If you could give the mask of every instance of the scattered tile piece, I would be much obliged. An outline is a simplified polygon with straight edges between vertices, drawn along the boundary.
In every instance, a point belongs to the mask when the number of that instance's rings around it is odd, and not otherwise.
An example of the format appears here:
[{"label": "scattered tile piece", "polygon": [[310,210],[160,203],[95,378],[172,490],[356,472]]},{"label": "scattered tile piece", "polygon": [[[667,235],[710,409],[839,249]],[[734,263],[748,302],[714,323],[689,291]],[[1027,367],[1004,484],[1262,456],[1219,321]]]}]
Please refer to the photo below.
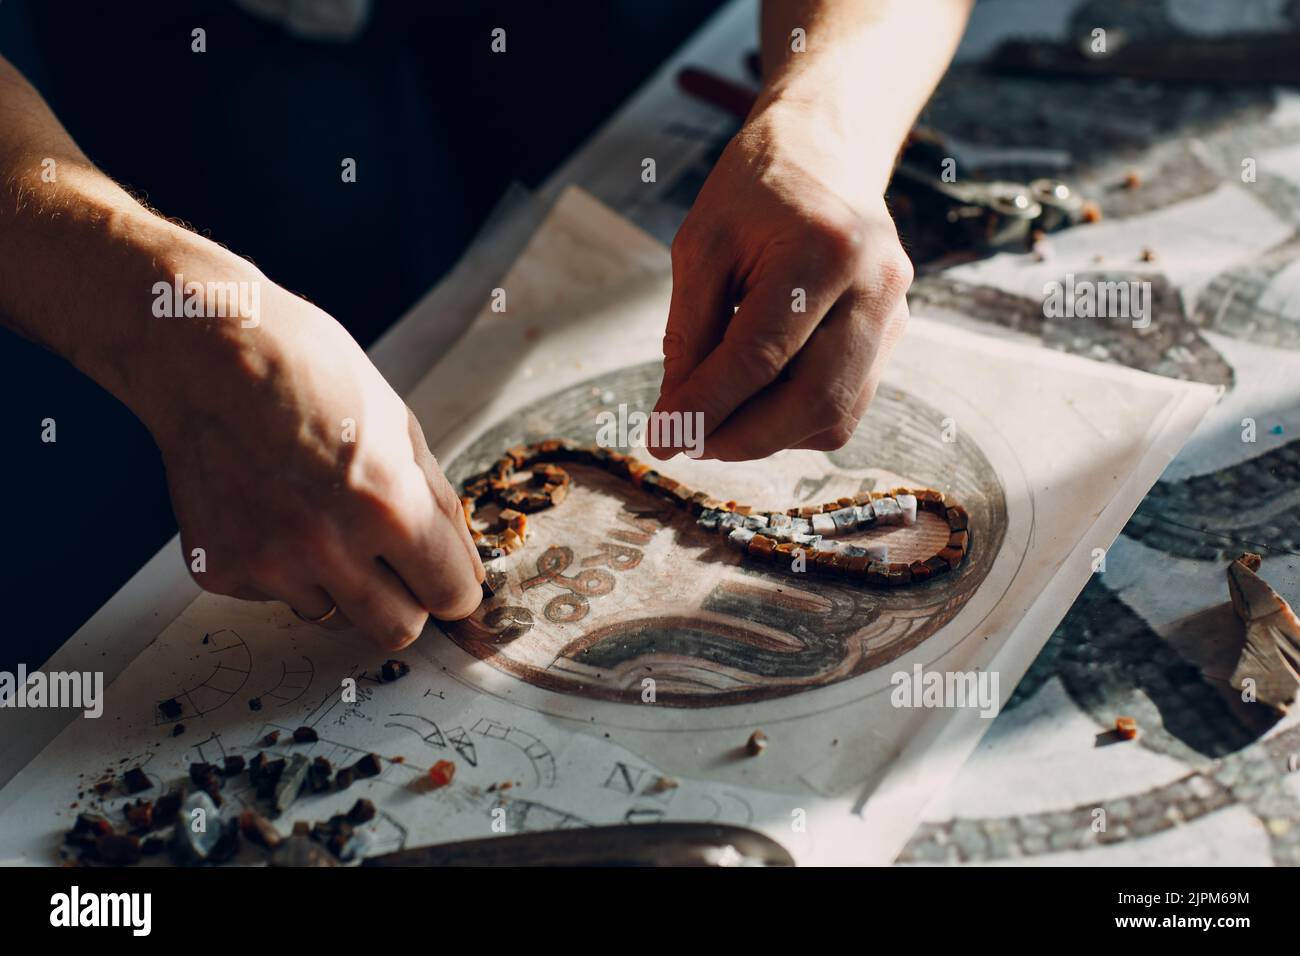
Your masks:
[{"label": "scattered tile piece", "polygon": [[657,794],[666,792],[677,789],[680,786],[679,781],[674,778],[666,776],[659,776],[647,786],[644,792],[647,794]]},{"label": "scattered tile piece", "polygon": [[[287,761],[283,758],[269,761],[264,761],[256,781],[257,786],[256,791],[258,797],[262,799],[274,799],[278,783],[287,766]],[[252,775],[250,770],[250,780]]]},{"label": "scattered tile piece", "polygon": [[238,822],[243,835],[250,841],[269,850],[274,850],[283,839],[273,824],[254,809],[248,808],[240,816]]},{"label": "scattered tile piece", "polygon": [[192,763],[189,769],[189,775],[192,782],[211,797],[219,806],[221,801],[220,793],[222,782],[222,777],[216,766],[206,763]]},{"label": "scattered tile piece", "polygon": [[382,772],[382,762],[380,757],[373,753],[368,753],[357,761],[352,768],[359,777],[365,778],[369,778],[377,776]]},{"label": "scattered tile piece", "polygon": [[174,861],[182,865],[191,865],[207,859],[224,834],[215,803],[207,793],[201,790],[188,795],[182,803],[176,824],[173,829],[172,853]]},{"label": "scattered tile piece", "polygon": [[438,788],[448,785],[452,782],[455,772],[455,764],[445,759],[440,759],[429,769],[429,778],[433,787]]},{"label": "scattered tile piece", "polygon": [[219,864],[230,861],[237,855],[241,845],[241,830],[237,820],[229,820],[218,824],[221,831],[218,840],[209,853],[208,863]]},{"label": "scattered tile piece", "polygon": [[134,803],[127,805],[124,809],[124,815],[129,826],[135,830],[150,830],[153,825],[153,803],[143,800],[139,800]]},{"label": "scattered tile piece", "polygon": [[70,833],[80,835],[87,835],[97,837],[114,832],[111,823],[104,817],[94,814],[80,813],[77,817]]},{"label": "scattered tile piece", "polygon": [[404,661],[393,659],[389,659],[381,666],[381,677],[383,681],[388,682],[395,681],[407,675],[410,671],[410,666]]},{"label": "scattered tile piece", "polygon": [[153,821],[155,826],[166,826],[172,824],[177,817],[184,798],[184,792],[177,788],[160,797],[155,801],[153,811]]},{"label": "scattered tile piece", "polygon": [[274,809],[281,814],[288,810],[300,793],[306,780],[310,762],[307,756],[297,752],[292,757],[274,785],[273,803]]},{"label": "scattered tile piece", "polygon": [[361,825],[370,821],[376,816],[376,809],[372,801],[365,798],[359,798],[348,812],[347,817],[348,822],[354,825]]},{"label": "scattered tile piece", "polygon": [[123,786],[128,794],[136,794],[152,788],[153,784],[141,768],[137,766],[128,771],[123,777]]},{"label": "scattered tile piece", "polygon": [[330,761],[322,756],[317,756],[313,760],[308,772],[307,786],[314,793],[321,793],[330,790],[333,770]]}]

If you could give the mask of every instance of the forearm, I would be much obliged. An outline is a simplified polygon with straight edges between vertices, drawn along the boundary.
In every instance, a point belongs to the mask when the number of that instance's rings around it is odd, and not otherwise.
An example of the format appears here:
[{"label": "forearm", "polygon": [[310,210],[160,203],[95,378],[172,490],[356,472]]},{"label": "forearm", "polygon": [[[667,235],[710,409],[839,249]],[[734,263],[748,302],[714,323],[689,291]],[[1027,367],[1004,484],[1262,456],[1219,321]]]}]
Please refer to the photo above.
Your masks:
[{"label": "forearm", "polygon": [[66,357],[123,401],[151,430],[161,454],[186,556],[203,553],[203,563],[188,565],[198,584],[215,593],[282,600],[311,620],[329,620],[337,611],[391,652],[417,639],[431,613],[448,620],[466,617],[480,604],[484,574],[455,492],[437,466],[411,413],[343,328],[322,310],[275,286],[244,260],[143,208],[88,161],[34,91],[6,62],[0,62],[0,323]]},{"label": "forearm", "polygon": [[[890,175],[897,150],[951,60],[972,7],[972,0],[764,0],[761,28],[765,85],[757,110],[778,106],[797,108],[847,149],[861,172],[861,182],[878,196]],[[803,29],[803,52],[796,52],[793,31]]]},{"label": "forearm", "polygon": [[163,403],[173,365],[152,362],[148,375],[140,374],[144,354],[166,358],[187,339],[214,338],[201,322],[153,315],[154,282],[171,280],[178,271],[238,269],[236,257],[145,209],[86,158],[37,93],[7,62],[0,58],[0,128],[6,132],[0,144],[0,324],[62,355],[141,415]]}]

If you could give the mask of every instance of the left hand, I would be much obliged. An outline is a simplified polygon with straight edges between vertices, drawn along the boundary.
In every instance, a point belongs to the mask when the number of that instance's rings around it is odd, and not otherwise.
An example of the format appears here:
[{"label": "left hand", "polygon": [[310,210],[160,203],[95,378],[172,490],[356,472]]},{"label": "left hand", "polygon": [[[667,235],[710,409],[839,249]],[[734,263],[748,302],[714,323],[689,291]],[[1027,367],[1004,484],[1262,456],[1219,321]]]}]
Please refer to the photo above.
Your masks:
[{"label": "left hand", "polygon": [[[908,312],[905,296],[913,273],[883,199],[884,182],[876,181],[831,125],[819,122],[807,106],[780,103],[759,108],[723,153],[672,244],[673,290],[664,342],[665,370],[657,412],[704,413],[704,457],[725,460],[759,459],[784,448],[835,449],[847,443],[875,393],[890,354],[902,334]],[[650,448],[655,457],[667,459],[680,449]]]}]

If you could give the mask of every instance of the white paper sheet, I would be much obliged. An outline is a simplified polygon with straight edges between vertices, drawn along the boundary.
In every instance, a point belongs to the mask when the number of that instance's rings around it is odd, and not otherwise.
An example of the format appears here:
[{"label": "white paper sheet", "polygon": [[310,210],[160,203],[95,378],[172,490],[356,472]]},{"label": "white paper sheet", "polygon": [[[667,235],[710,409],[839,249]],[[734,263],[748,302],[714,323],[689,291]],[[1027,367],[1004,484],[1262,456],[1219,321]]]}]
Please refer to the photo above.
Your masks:
[{"label": "white paper sheet", "polygon": [[[840,454],[793,452],[740,466],[677,459],[660,467],[699,487],[775,497],[908,480],[962,493],[976,520],[971,560],[944,590],[922,587],[879,600],[716,555],[695,539],[688,519],[673,519],[655,534],[607,613],[593,599],[590,618],[534,632],[582,639],[635,615],[717,622],[776,641],[781,631],[756,618],[776,607],[799,627],[823,614],[832,664],[807,672],[806,648],[796,648],[759,683],[742,648],[736,681],[753,683],[757,698],[739,704],[707,666],[703,689],[686,703],[624,701],[629,675],[603,665],[583,671],[581,653],[555,656],[568,670],[556,684],[513,676],[504,659],[482,660],[432,627],[403,657],[414,671],[396,684],[373,680],[385,656],[354,636],[303,625],[286,610],[203,595],[110,686],[103,719],[77,719],[0,793],[0,859],[51,862],[91,783],[139,764],[159,786],[185,776],[189,762],[237,752],[251,757],[268,728],[315,727],[320,743],[269,747],[347,762],[367,751],[406,759],[341,795],[303,797],[287,819],[323,820],[363,794],[377,801],[374,849],[494,835],[493,820],[504,819],[506,832],[642,820],[715,820],[754,827],[772,836],[805,863],[888,863],[907,838],[924,806],[956,773],[991,721],[971,709],[901,710],[890,705],[891,674],[912,669],[997,672],[1004,700],[1092,571],[1092,549],[1106,546],[1214,399],[1217,390],[1033,349],[914,318],[863,430],[877,444]],[[509,305],[503,315],[488,311],[408,398],[451,477],[473,465],[485,438],[541,428],[596,429],[589,413],[611,402],[650,402],[669,290],[663,250],[580,193],[569,192],[503,283]],[[534,539],[508,566],[513,592],[552,536],[591,546],[606,525],[562,506],[538,517]],[[619,496],[579,478],[570,501],[613,521]],[[650,649],[635,661],[697,666],[700,652],[687,641],[680,653]],[[427,768],[439,758],[457,764],[455,783],[439,790],[421,783]],[[155,705],[174,696],[184,705],[180,737]],[[772,742],[762,757],[743,757],[745,740],[760,727]],[[357,704],[340,701],[341,680],[352,676],[363,690]],[[249,793],[231,782],[225,811],[236,813]],[[702,595],[687,592],[692,567],[714,586]],[[939,594],[947,622],[930,634]],[[939,438],[949,419],[957,440]]]}]

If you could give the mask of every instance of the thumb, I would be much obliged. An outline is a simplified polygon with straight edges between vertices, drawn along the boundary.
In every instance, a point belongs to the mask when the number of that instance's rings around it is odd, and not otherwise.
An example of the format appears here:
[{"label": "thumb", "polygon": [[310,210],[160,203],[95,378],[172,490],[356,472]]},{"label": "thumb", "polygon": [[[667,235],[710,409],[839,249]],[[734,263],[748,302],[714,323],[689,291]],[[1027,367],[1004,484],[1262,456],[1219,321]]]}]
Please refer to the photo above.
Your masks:
[{"label": "thumb", "polygon": [[445,476],[428,446],[421,426],[414,412],[407,405],[408,417],[408,431],[416,464],[422,471],[434,500],[438,502],[451,521],[456,536],[467,553],[476,578],[481,583],[485,577],[485,572],[476,547],[469,534],[460,504],[460,498]]}]

